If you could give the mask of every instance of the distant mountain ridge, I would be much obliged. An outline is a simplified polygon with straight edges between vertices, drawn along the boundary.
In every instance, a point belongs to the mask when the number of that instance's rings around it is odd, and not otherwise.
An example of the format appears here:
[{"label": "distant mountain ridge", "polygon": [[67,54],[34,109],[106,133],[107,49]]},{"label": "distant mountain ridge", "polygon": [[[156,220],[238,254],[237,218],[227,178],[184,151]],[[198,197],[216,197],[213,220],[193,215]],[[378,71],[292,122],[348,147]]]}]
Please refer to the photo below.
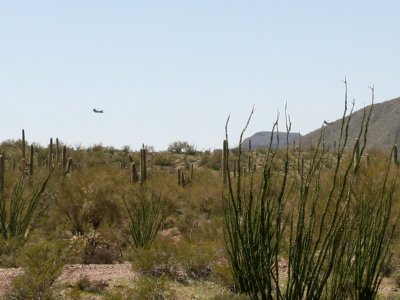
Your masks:
[{"label": "distant mountain ridge", "polygon": [[[366,149],[379,149],[388,150],[392,148],[393,144],[400,142],[400,97],[373,105],[372,111],[367,134],[367,142]],[[352,147],[358,135],[365,109],[368,114],[371,105],[352,113],[348,134],[348,147]],[[324,126],[325,134],[324,132],[325,145],[329,148],[333,149],[335,141],[339,140],[342,119],[339,115],[339,119],[333,122],[327,123]],[[261,131],[243,140],[242,147],[248,149],[249,138],[251,139],[252,149],[267,147],[270,141],[271,132],[265,131]],[[301,143],[306,147],[317,143],[319,137],[321,133],[321,127],[303,136],[298,133],[290,133],[289,139],[289,143],[299,143],[301,137]],[[286,147],[286,133],[280,131],[279,136],[280,142],[278,147]],[[276,146],[277,139],[274,137],[273,146]],[[349,116],[345,116],[347,121]]]},{"label": "distant mountain ridge", "polygon": [[[367,133],[367,142],[366,149],[379,149],[388,150],[392,148],[393,144],[398,143],[400,136],[400,97],[373,105]],[[364,112],[364,108],[367,115],[372,106],[370,105],[357,111],[352,114],[349,126],[348,137],[348,147],[353,147],[355,141],[358,136]],[[326,146],[333,147],[336,140],[338,142],[342,120],[341,118],[324,126],[325,131],[324,136]],[[316,144],[321,133],[321,128],[320,128],[307,134],[302,137],[302,144],[307,145]],[[346,116],[346,120],[348,120],[348,116]]]}]

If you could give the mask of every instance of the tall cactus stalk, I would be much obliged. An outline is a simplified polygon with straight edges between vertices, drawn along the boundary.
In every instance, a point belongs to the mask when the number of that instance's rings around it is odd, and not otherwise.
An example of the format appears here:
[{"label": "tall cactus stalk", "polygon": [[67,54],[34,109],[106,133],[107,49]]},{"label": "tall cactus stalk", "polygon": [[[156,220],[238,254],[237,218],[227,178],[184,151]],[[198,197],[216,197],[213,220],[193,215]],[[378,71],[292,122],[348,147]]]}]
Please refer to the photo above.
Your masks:
[{"label": "tall cactus stalk", "polygon": [[59,169],[60,165],[59,162],[60,164],[59,151],[59,140],[60,139],[56,138],[56,143],[55,156],[57,169]]},{"label": "tall cactus stalk", "polygon": [[398,148],[396,143],[393,147],[393,159],[395,164],[398,165],[399,165],[398,156]]},{"label": "tall cactus stalk", "polygon": [[62,167],[64,171],[66,169],[67,161],[67,150],[65,144],[62,149]]},{"label": "tall cactus stalk", "polygon": [[143,143],[142,149],[140,151],[140,170],[141,174],[140,179],[141,183],[143,183],[146,181],[147,177],[147,172],[146,155],[146,150]]},{"label": "tall cactus stalk", "polygon": [[50,138],[49,150],[48,159],[48,163],[49,169],[52,169],[53,167],[53,140],[54,139]]},{"label": "tall cactus stalk", "polygon": [[34,161],[33,157],[34,155],[34,148],[32,144],[30,147],[30,151],[29,168],[29,175],[32,176],[34,171]]},{"label": "tall cactus stalk", "polygon": [[22,130],[22,147],[21,145],[22,149],[21,148],[22,152],[22,159],[25,159],[26,158],[25,151],[26,147],[25,138],[25,132],[23,128]]},{"label": "tall cactus stalk", "polygon": [[2,155],[0,155],[0,193],[3,193],[4,187],[5,170],[5,157],[2,153]]},{"label": "tall cactus stalk", "polygon": [[130,178],[131,182],[138,182],[138,176],[135,162],[132,162],[131,165],[131,173]]},{"label": "tall cactus stalk", "polygon": [[65,174],[69,174],[72,170],[72,164],[73,162],[71,157],[68,158],[67,166],[65,172]]}]

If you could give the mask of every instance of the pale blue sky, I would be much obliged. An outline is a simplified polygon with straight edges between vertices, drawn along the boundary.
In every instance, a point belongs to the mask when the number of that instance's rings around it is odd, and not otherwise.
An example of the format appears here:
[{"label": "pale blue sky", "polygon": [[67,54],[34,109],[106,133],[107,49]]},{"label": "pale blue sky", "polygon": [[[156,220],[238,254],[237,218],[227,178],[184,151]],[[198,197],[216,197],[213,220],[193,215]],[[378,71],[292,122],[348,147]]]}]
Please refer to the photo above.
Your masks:
[{"label": "pale blue sky", "polygon": [[[293,130],[304,134],[321,126],[323,120],[333,121],[341,116],[343,105],[343,85],[340,81],[347,75],[349,83],[349,96],[356,99],[357,109],[370,102],[368,86],[374,84],[376,89],[376,101],[380,102],[400,96],[400,1],[276,1],[228,0],[102,1],[98,0],[40,1],[0,0],[0,140],[20,138],[20,130],[24,127],[28,141],[46,144],[50,137],[57,137],[69,145],[81,144],[87,146],[97,143],[119,147],[129,145],[135,150],[143,143],[154,146],[158,150],[166,149],[170,142],[184,140],[194,144],[200,149],[221,147],[226,116],[231,113],[230,134],[234,145],[253,103],[257,109],[248,133],[270,129],[278,109],[282,112],[286,101],[293,124]],[[104,115],[94,115],[92,108],[104,108]]]}]

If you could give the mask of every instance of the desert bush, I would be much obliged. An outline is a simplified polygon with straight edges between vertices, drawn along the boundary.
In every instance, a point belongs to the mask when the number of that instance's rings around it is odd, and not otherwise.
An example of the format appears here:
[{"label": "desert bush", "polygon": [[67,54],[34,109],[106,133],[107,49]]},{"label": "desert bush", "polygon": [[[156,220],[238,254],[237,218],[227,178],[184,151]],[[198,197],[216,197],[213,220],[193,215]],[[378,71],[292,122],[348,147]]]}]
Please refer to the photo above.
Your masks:
[{"label": "desert bush", "polygon": [[55,189],[55,199],[56,209],[53,215],[53,220],[57,227],[60,225],[60,220],[64,220],[73,235],[83,235],[91,229],[98,230],[103,223],[110,225],[119,225],[122,220],[119,206],[116,200],[118,197],[118,190],[122,184],[120,171],[116,174],[107,168],[103,168],[101,171],[94,169],[87,169],[79,173],[74,173],[70,177],[60,179]]},{"label": "desert bush", "polygon": [[133,290],[133,298],[136,299],[162,300],[171,300],[176,299],[176,293],[171,287],[167,277],[166,276],[156,277],[151,277],[143,276],[136,280]]},{"label": "desert bush", "polygon": [[51,290],[51,286],[60,274],[64,263],[63,247],[47,242],[41,242],[43,243],[29,244],[24,248],[18,258],[18,263],[24,268],[24,274],[18,276],[13,279],[12,285],[6,293],[6,299],[55,299]]},{"label": "desert bush", "polygon": [[184,239],[175,241],[168,238],[158,238],[151,246],[135,250],[131,252],[130,257],[134,269],[139,270],[144,274],[158,277],[166,275],[175,280],[182,283],[187,283],[191,280],[206,279],[210,278],[214,267],[219,257],[218,253],[219,245],[211,241],[203,241],[192,242]]},{"label": "desert bush", "polygon": [[71,240],[69,246],[71,250],[71,257],[76,257],[79,259],[78,263],[87,264],[112,264],[118,262],[118,263],[122,262],[122,252],[120,248],[116,245],[104,239],[99,233],[95,231],[90,232],[79,236],[74,236]]},{"label": "desert bush", "polygon": [[188,142],[184,141],[176,141],[170,144],[169,143],[168,150],[166,150],[170,153],[181,154],[193,155],[196,154],[196,149],[194,145],[190,145]]},{"label": "desert bush", "polygon": [[102,292],[109,286],[107,282],[103,281],[99,280],[101,281],[96,280],[92,281],[85,275],[86,276],[81,276],[77,282],[76,281],[75,287],[80,291],[92,293],[98,293]]}]

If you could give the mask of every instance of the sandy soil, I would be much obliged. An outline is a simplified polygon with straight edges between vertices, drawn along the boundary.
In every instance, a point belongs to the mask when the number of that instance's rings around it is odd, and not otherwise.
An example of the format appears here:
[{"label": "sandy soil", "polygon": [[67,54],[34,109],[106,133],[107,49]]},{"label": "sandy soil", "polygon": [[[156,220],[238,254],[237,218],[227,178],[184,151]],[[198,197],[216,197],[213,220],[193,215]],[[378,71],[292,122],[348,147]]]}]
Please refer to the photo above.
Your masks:
[{"label": "sandy soil", "polygon": [[[94,264],[84,265],[80,264],[66,265],[63,270],[60,276],[55,283],[56,285],[61,284],[72,284],[79,280],[81,277],[86,276],[91,281],[106,281],[124,278],[128,279],[133,278],[138,275],[131,268],[131,264],[127,262],[122,264]],[[6,269],[0,269],[0,294],[4,293],[5,289],[11,284],[13,277],[23,273],[23,268],[8,268]]]}]

